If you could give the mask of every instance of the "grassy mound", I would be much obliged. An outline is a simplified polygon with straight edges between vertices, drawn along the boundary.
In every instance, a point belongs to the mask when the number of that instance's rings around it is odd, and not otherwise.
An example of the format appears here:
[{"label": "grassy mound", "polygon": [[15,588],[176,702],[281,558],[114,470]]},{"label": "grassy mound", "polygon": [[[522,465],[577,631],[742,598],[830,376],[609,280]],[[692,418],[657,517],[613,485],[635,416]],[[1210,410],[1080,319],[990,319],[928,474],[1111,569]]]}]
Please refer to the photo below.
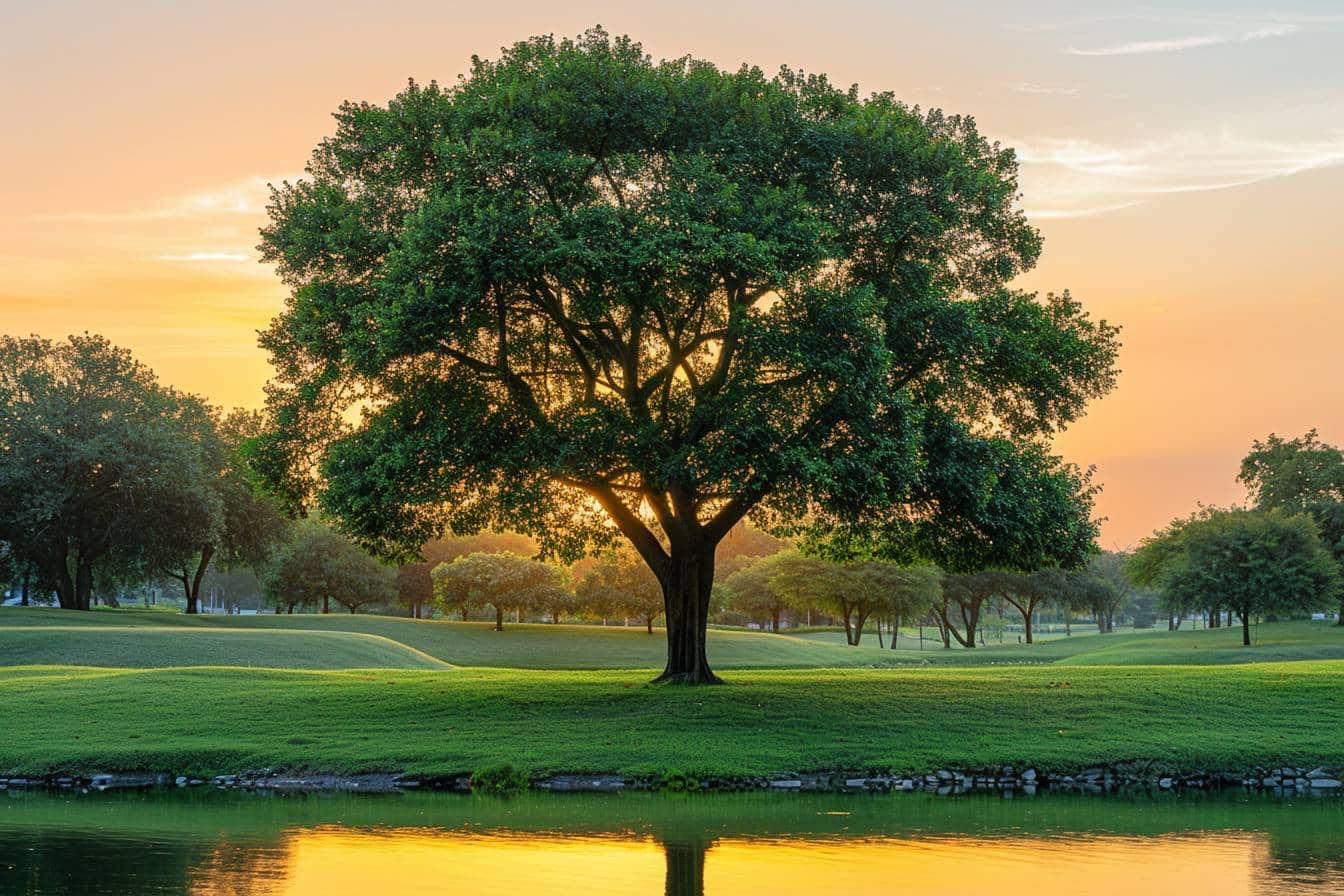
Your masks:
[{"label": "grassy mound", "polygon": [[285,669],[350,669],[369,668],[414,669],[448,668],[447,664],[401,643],[380,636],[351,632],[220,628],[204,629],[175,626],[87,626],[0,628],[0,656],[4,665],[51,665],[141,668],[196,666],[234,666]]},{"label": "grassy mound", "polygon": [[[81,613],[44,609],[0,608],[0,665],[45,664],[138,667],[185,665],[233,665],[284,668],[425,668],[431,658],[456,665],[524,669],[655,669],[665,660],[665,640],[660,628],[652,635],[637,627],[582,625],[506,624],[504,632],[494,632],[490,624],[344,614],[317,615],[193,616],[154,610],[109,610]],[[1326,622],[1292,622],[1258,625],[1254,647],[1242,648],[1240,627],[1176,632],[1150,631],[1098,635],[1087,631],[1049,638],[1032,645],[991,642],[983,648],[945,650],[930,639],[920,651],[903,633],[900,650],[880,649],[870,632],[859,647],[846,646],[838,633],[813,630],[797,634],[734,630],[710,630],[710,662],[718,669],[863,668],[941,665],[1194,665],[1344,659],[1344,629]],[[264,640],[273,636],[306,634],[318,638],[338,633],[374,639],[387,653],[379,654],[372,643],[337,645],[335,641],[313,640],[309,651],[296,642]],[[391,641],[405,650],[389,650]]]}]

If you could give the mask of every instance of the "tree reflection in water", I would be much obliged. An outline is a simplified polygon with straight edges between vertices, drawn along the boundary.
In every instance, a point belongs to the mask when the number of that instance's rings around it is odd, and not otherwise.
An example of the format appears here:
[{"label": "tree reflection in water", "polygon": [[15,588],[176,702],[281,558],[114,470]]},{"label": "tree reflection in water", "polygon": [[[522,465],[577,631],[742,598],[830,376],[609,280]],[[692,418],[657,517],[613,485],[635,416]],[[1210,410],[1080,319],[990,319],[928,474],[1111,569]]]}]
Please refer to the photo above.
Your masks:
[{"label": "tree reflection in water", "polygon": [[39,896],[337,896],[380,892],[507,896],[538,892],[595,896],[664,892],[665,896],[835,894],[890,888],[894,872],[902,887],[930,896],[971,890],[1040,896],[1079,892],[1118,894],[1180,892],[1181,896],[1344,892],[1344,806],[1336,800],[1043,798],[1013,801],[902,796],[811,797],[807,795],[675,798],[635,794],[597,799],[531,795],[505,801],[427,794],[375,799],[338,796],[276,797],[221,793],[77,796],[8,793],[0,802],[0,893]]}]

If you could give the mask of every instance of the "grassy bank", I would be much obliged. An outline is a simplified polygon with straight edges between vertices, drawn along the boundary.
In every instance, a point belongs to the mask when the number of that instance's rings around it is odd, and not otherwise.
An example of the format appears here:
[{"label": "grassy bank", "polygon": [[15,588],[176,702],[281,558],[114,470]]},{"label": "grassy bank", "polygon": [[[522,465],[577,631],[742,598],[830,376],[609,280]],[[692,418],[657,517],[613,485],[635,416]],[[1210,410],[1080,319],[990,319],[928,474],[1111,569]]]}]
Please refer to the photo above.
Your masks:
[{"label": "grassy bank", "polygon": [[648,671],[555,672],[473,669],[442,671],[293,671],[226,668],[115,670],[22,667],[0,673],[0,768],[14,772],[146,770],[203,774],[275,767],[342,772],[408,770],[418,773],[456,773],[510,764],[528,771],[689,772],[716,775],[749,775],[840,768],[910,770],[1025,762],[1043,769],[1073,769],[1092,763],[1150,759],[1179,769],[1242,768],[1279,762],[1344,764],[1344,661],[1304,662],[1227,667],[1120,667],[766,671],[736,672],[726,688],[688,689],[647,686]]}]

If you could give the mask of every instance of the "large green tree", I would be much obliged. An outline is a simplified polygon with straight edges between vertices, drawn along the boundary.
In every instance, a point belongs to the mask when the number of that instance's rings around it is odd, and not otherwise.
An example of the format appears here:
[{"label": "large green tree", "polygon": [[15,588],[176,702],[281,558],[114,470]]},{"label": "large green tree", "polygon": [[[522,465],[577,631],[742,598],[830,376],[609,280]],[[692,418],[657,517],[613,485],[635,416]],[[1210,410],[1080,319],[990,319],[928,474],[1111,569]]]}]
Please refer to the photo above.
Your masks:
[{"label": "large green tree", "polygon": [[715,682],[704,648],[717,544],[750,513],[769,524],[922,516],[952,497],[939,522],[955,520],[956,488],[991,474],[985,452],[1016,452],[1074,418],[1114,383],[1115,329],[1091,320],[1069,295],[1038,297],[1007,285],[1036,262],[1041,240],[1019,209],[1015,154],[982,138],[971,119],[905,106],[888,93],[865,96],[786,68],[771,78],[751,66],[728,72],[690,57],[654,63],[634,42],[593,30],[575,40],[531,39],[473,65],[453,87],[411,85],[386,105],[347,103],[300,180],[275,191],[260,249],[292,289],[286,308],[262,337],[278,371],[269,391],[274,430],[266,445],[272,479],[300,501],[314,497],[350,531],[385,553],[403,553],[441,532],[507,527],[535,536],[546,551],[570,558],[624,536],[659,579],[666,608],[668,654],[662,680]]},{"label": "large green tree", "polygon": [[1224,607],[1235,612],[1242,622],[1243,644],[1249,646],[1252,616],[1273,613],[1307,612],[1326,605],[1335,598],[1339,589],[1339,573],[1335,561],[1320,539],[1314,521],[1306,514],[1289,515],[1281,510],[1263,511],[1208,508],[1185,520],[1180,520],[1142,542],[1128,568],[1138,584],[1159,588],[1170,605],[1183,608],[1206,607],[1214,614]]},{"label": "large green tree", "polygon": [[[1340,565],[1344,567],[1344,450],[1321,441],[1314,429],[1299,437],[1287,440],[1272,433],[1264,442],[1257,440],[1242,461],[1238,479],[1246,486],[1255,505],[1261,509],[1277,509],[1292,513],[1308,513],[1316,523],[1323,539]],[[1344,625],[1344,592],[1338,610],[1338,625]]]},{"label": "large green tree", "polygon": [[219,510],[219,499],[202,476],[202,449],[184,424],[185,409],[197,401],[160,386],[148,369],[102,338],[85,334],[60,342],[37,338],[0,337],[0,540],[8,543],[16,559],[35,570],[40,587],[55,591],[63,608],[89,609],[96,576],[120,579],[155,568],[183,546],[182,533],[206,533]]}]

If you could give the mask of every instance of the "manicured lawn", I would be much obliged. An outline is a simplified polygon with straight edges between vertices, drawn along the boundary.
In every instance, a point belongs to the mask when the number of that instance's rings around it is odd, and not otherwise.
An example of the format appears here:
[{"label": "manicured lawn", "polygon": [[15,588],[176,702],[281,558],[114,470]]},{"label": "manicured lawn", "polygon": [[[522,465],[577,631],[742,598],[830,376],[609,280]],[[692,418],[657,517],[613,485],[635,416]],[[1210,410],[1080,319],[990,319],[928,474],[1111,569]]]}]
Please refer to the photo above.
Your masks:
[{"label": "manicured lawn", "polygon": [[188,629],[178,626],[131,626],[102,625],[94,626],[0,628],[0,665],[71,665],[113,667],[230,666],[305,669],[391,668],[400,669],[449,668],[446,663],[399,642],[381,636],[355,632],[306,630]]},{"label": "manicured lawn", "polygon": [[[651,637],[640,627],[581,625],[507,624],[502,634],[486,624],[344,614],[317,615],[190,616],[164,611],[126,610],[77,613],[47,609],[0,608],[0,665],[46,664],[133,667],[184,665],[234,665],[282,668],[423,668],[436,660],[462,666],[532,669],[653,669],[664,663],[665,640],[659,628]],[[711,630],[709,652],[712,665],[723,670],[758,668],[835,668],[944,665],[1153,665],[1168,664],[1197,665],[1299,660],[1344,659],[1344,629],[1326,622],[1292,622],[1259,625],[1253,648],[1240,647],[1240,628],[1170,632],[1154,630],[1098,635],[1093,632],[1051,638],[1032,645],[990,643],[986,648],[945,650],[930,640],[922,651],[902,638],[900,650],[880,649],[870,632],[860,647],[848,647],[830,633],[816,630],[795,635],[739,630]],[[342,645],[331,639],[333,632],[358,636]]]},{"label": "manicured lawn", "polygon": [[736,671],[724,687],[692,689],[648,686],[649,671],[552,672],[531,670],[460,669],[448,671],[296,671],[217,668],[118,670],[19,667],[0,672],[0,769],[26,774],[54,770],[151,770],[205,774],[271,767],[337,771],[462,772],[509,764],[531,771],[690,772],[708,774],[756,774],[838,768],[924,770],[948,764],[1032,763],[1043,769],[1074,769],[1096,761],[1151,760],[1179,768],[1233,768],[1282,762],[1344,764],[1344,661],[1306,661],[1217,667],[964,668]]},{"label": "manicured lawn", "polygon": [[[190,645],[200,633],[350,632],[390,639],[429,656],[457,665],[542,669],[660,668],[665,660],[666,640],[661,628],[651,636],[641,627],[584,625],[506,624],[504,632],[495,632],[490,623],[433,621],[365,615],[331,614],[232,616],[193,616],[149,610],[126,610],[79,613],[49,609],[1,608],[0,613],[0,665],[30,664],[107,665],[133,667],[170,664],[189,665],[207,664],[297,666],[301,663],[236,662],[226,657],[197,661],[174,650],[175,663],[146,662],[147,653],[129,639],[124,650],[94,650],[96,637],[75,640],[71,634],[77,629],[96,631],[110,627],[174,628],[182,645]],[[710,655],[717,668],[804,668],[909,664],[908,656],[853,650],[845,646],[765,633],[732,630],[710,632]],[[32,647],[25,652],[10,649],[20,638],[26,641],[36,629],[48,629],[48,653]],[[307,668],[332,668],[334,664],[314,661]],[[257,644],[249,656],[263,655],[266,647]],[[350,663],[346,669],[382,664]]]}]

